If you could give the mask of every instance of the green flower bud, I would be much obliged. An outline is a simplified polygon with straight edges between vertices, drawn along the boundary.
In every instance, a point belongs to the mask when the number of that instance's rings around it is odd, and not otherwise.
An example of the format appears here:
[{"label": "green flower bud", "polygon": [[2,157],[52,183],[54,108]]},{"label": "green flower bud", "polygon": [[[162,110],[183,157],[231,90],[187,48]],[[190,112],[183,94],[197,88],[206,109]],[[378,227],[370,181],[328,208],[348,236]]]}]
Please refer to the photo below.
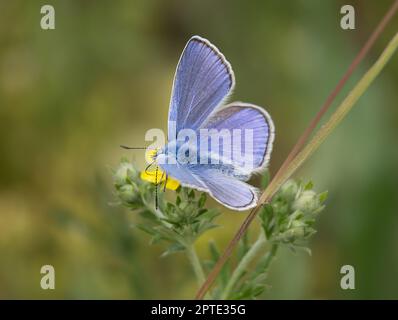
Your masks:
[{"label": "green flower bud", "polygon": [[315,192],[311,190],[304,190],[300,195],[294,202],[293,205],[293,209],[295,210],[299,210],[305,213],[312,213],[316,211],[320,207],[320,203],[319,198]]},{"label": "green flower bud", "polygon": [[292,220],[291,227],[292,228],[305,227],[306,225],[303,221],[299,220],[294,220],[293,222]]},{"label": "green flower bud", "polygon": [[137,200],[139,195],[138,195],[136,190],[135,190],[133,185],[127,184],[122,186],[121,186],[118,191],[119,198],[123,201],[128,203],[132,203]]},{"label": "green flower bud", "polygon": [[303,239],[305,235],[305,228],[303,227],[295,227],[297,228],[292,228],[273,236],[271,239],[273,241],[278,241],[294,243],[295,241]]},{"label": "green flower bud", "polygon": [[295,227],[295,228],[288,230],[290,231],[290,235],[294,240],[298,240],[304,238],[305,236],[305,228],[303,227]]},{"label": "green flower bud", "polygon": [[280,189],[280,194],[286,201],[290,201],[289,202],[294,200],[299,189],[299,187],[297,183],[293,180],[288,180]]},{"label": "green flower bud", "polygon": [[127,162],[122,162],[119,166],[115,174],[114,175],[114,181],[117,186],[122,186],[128,183],[128,180],[135,179],[138,175],[138,173],[131,163]]}]

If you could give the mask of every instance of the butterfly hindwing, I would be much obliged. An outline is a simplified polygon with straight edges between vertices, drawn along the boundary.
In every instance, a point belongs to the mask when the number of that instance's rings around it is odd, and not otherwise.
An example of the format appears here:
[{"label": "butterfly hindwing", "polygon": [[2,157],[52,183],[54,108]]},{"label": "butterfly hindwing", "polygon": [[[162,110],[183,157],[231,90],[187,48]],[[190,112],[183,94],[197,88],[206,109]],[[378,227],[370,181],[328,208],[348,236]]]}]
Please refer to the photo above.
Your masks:
[{"label": "butterfly hindwing", "polygon": [[250,185],[233,177],[224,174],[217,170],[207,169],[200,167],[196,167],[198,168],[193,170],[193,175],[195,176],[205,185],[208,192],[212,197],[225,206],[231,209],[241,211],[249,209],[255,206],[257,202],[257,189]]},{"label": "butterfly hindwing", "polygon": [[230,176],[225,175],[218,170],[212,169],[207,166],[196,165],[194,166],[175,164],[170,165],[164,164],[161,166],[169,175],[178,180],[183,186],[193,188],[208,193],[216,200],[228,208],[239,211],[246,210],[255,206],[257,199],[257,189],[242,181]]},{"label": "butterfly hindwing", "polygon": [[206,189],[206,185],[204,185],[202,181],[195,176],[187,165],[175,164],[159,164],[159,165],[167,174],[176,179],[184,186],[193,188],[202,191],[207,191]]},{"label": "butterfly hindwing", "polygon": [[[224,159],[233,163],[237,166],[244,166],[241,160],[234,157],[234,152],[238,151],[243,154],[252,156],[252,170],[256,170],[264,168],[268,163],[272,149],[274,138],[274,125],[270,116],[265,110],[252,104],[238,102],[234,102],[224,107],[212,114],[202,126],[207,129],[215,129],[219,132],[226,129],[231,134],[231,148],[223,153]],[[247,143],[246,138],[246,130],[250,130],[252,136],[249,136],[251,143]],[[239,135],[234,137],[232,133],[238,129]],[[209,148],[211,148],[211,142],[208,141]]]}]

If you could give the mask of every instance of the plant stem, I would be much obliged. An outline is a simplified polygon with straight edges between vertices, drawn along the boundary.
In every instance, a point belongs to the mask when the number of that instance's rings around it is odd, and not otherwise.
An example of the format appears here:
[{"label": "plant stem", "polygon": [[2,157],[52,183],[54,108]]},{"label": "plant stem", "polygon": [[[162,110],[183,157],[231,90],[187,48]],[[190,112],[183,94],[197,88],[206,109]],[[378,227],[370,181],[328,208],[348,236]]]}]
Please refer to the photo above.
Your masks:
[{"label": "plant stem", "polygon": [[308,144],[304,147],[302,151],[298,153],[278,179],[275,179],[273,183],[271,181],[268,195],[264,193],[260,199],[260,203],[266,201],[275,194],[275,193],[281,186],[318,148],[322,143],[338,125],[342,121],[358,100],[362,96],[366,90],[379,74],[398,48],[398,33],[396,33],[374,65],[369,69],[336,110],[329,119],[318,131]]},{"label": "plant stem", "polygon": [[398,32],[387,46],[379,58],[376,62],[361,79],[350,93],[340,105],[324,126],[321,127],[311,141],[305,146],[303,150],[296,155],[282,173],[271,181],[261,196],[257,205],[250,213],[244,221],[238,231],[233,238],[209,275],[207,279],[198,292],[196,298],[201,299],[210,287],[224,264],[232,253],[235,246],[246,231],[255,217],[260,207],[265,203],[269,202],[270,200],[280,187],[304,162],[322,143],[326,138],[337,126],[347,114],[388,62],[398,47]]},{"label": "plant stem", "polygon": [[275,257],[279,247],[278,244],[273,244],[270,250],[267,255],[267,259],[264,266],[264,268],[266,271],[269,267],[274,258]]},{"label": "plant stem", "polygon": [[396,0],[379,23],[350,65],[347,70],[334,89],[327,98],[325,102],[312,120],[309,125],[300,137],[277,172],[274,178],[277,179],[290,163],[297,154],[303,147],[305,143],[313,132],[323,116],[328,110],[339,93],[351,76],[359,64],[364,58],[389,22],[395,14],[398,9],[398,0]]},{"label": "plant stem", "polygon": [[224,300],[228,299],[229,296],[235,285],[247,268],[251,262],[264,247],[266,243],[266,240],[263,232],[261,231],[260,235],[256,241],[249,250],[244,256],[241,260],[238,265],[235,269],[222,294],[220,299]]},{"label": "plant stem", "polygon": [[191,244],[186,246],[186,253],[189,260],[192,266],[198,282],[199,287],[205,280],[205,275],[201,264],[193,244]]}]

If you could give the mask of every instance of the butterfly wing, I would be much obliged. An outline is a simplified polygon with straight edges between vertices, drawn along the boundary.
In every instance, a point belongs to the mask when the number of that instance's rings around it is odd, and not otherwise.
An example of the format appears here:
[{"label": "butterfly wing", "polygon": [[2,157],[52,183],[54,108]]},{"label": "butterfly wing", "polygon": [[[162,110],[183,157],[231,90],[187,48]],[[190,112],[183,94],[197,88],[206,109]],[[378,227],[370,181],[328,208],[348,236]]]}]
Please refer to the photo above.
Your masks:
[{"label": "butterfly wing", "polygon": [[[241,137],[240,141],[236,141],[232,140],[231,148],[223,153],[223,158],[237,166],[242,166],[246,165],[234,157],[234,149],[239,148],[239,152],[252,155],[252,170],[260,170],[266,167],[269,161],[270,156],[274,139],[274,125],[272,120],[268,113],[263,109],[255,105],[239,102],[234,102],[222,108],[209,117],[202,127],[208,129],[216,129],[219,131],[226,129],[231,132],[231,137],[233,130],[241,129]],[[246,143],[245,134],[246,129],[251,130],[253,139],[252,143]],[[211,142],[209,137],[208,145],[211,149]],[[240,146],[236,144],[240,142]]]},{"label": "butterfly wing", "polygon": [[183,186],[192,188],[209,193],[218,202],[231,209],[241,211],[246,210],[255,206],[257,202],[257,189],[242,181],[230,176],[225,175],[217,169],[210,169],[210,167],[198,165],[192,166],[176,164],[169,165],[167,164],[160,165],[169,175],[178,180]]},{"label": "butterfly wing", "polygon": [[252,152],[253,158],[253,167],[248,174],[242,174],[244,164],[238,162],[232,157],[234,148],[237,146],[232,142],[232,152],[228,154],[223,153],[222,157],[228,164],[212,164],[211,158],[209,164],[165,164],[161,166],[168,174],[180,181],[182,185],[202,191],[208,192],[212,197],[225,206],[231,209],[240,211],[249,209],[256,205],[257,201],[257,189],[240,180],[247,180],[252,172],[263,169],[268,163],[274,139],[274,125],[268,113],[263,109],[254,105],[238,102],[226,106],[212,114],[202,125],[204,129],[217,129],[217,131],[225,129],[231,131],[235,129],[252,129],[253,137],[252,149],[246,147],[244,138],[240,142],[240,150],[246,153]]},{"label": "butterfly wing", "polygon": [[182,165],[177,163],[175,164],[170,164],[164,163],[159,165],[167,174],[176,179],[184,186],[193,188],[202,191],[208,191],[206,185],[195,175],[194,175],[192,171],[188,165]]},{"label": "butterfly wing", "polygon": [[[178,132],[182,129],[191,129],[196,130],[208,117],[227,97],[234,85],[234,76],[231,66],[219,50],[207,40],[198,36],[194,36],[188,42],[179,61],[174,79],[169,111],[169,141],[175,140]],[[172,123],[176,124],[172,131],[171,127]]]},{"label": "butterfly wing", "polygon": [[203,167],[198,166],[192,170],[194,176],[205,185],[208,193],[216,200],[225,206],[231,209],[241,211],[249,209],[255,206],[257,202],[257,189],[250,185],[233,177],[225,175],[218,170],[210,169],[206,169]]},{"label": "butterfly wing", "polygon": [[[265,111],[255,106],[241,103],[232,104],[218,111],[217,107],[223,103],[231,92],[234,86],[234,76],[231,66],[217,48],[207,40],[194,35],[188,42],[178,64],[174,80],[169,112],[169,131],[168,138],[169,142],[175,140],[179,131],[183,129],[191,129],[197,132],[201,128],[230,130],[242,128],[253,129],[253,150],[242,149],[245,153],[252,152],[254,156],[254,168],[261,169],[268,163],[274,137],[274,127],[271,119]],[[257,189],[238,179],[239,175],[232,172],[226,173],[220,167],[203,164],[177,164],[159,164],[166,172],[181,182],[183,186],[191,187],[208,193],[219,202],[225,206],[234,210],[245,210],[255,206],[257,199]],[[238,169],[241,164],[236,162],[232,165]],[[223,156],[229,157],[228,161],[233,159],[232,154]]]}]

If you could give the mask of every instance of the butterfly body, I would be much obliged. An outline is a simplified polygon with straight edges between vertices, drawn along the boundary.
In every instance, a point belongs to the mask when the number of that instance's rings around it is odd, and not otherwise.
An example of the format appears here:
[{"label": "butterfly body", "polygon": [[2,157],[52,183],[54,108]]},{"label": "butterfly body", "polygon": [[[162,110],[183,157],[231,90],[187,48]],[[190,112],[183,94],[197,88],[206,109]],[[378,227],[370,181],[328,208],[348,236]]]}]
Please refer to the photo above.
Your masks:
[{"label": "butterfly body", "polygon": [[256,205],[257,199],[257,189],[246,183],[252,174],[265,168],[268,163],[274,138],[274,127],[271,118],[265,110],[255,105],[239,102],[224,105],[225,101],[230,94],[235,84],[235,79],[231,66],[218,49],[207,40],[194,35],[188,42],[179,61],[174,80],[169,112],[168,127],[168,143],[154,155],[157,163],[167,174],[179,181],[184,186],[207,192],[216,200],[228,208],[235,210],[246,210]]},{"label": "butterfly body", "polygon": [[192,145],[174,140],[170,142],[163,148],[158,151],[154,159],[159,166],[166,172],[173,171],[173,165],[176,165],[185,169],[193,171],[202,169],[211,170],[215,170],[222,173],[222,174],[246,181],[250,178],[251,172],[237,165],[227,157],[224,157],[218,153],[205,150],[201,152],[201,148],[197,148],[193,143]]}]

